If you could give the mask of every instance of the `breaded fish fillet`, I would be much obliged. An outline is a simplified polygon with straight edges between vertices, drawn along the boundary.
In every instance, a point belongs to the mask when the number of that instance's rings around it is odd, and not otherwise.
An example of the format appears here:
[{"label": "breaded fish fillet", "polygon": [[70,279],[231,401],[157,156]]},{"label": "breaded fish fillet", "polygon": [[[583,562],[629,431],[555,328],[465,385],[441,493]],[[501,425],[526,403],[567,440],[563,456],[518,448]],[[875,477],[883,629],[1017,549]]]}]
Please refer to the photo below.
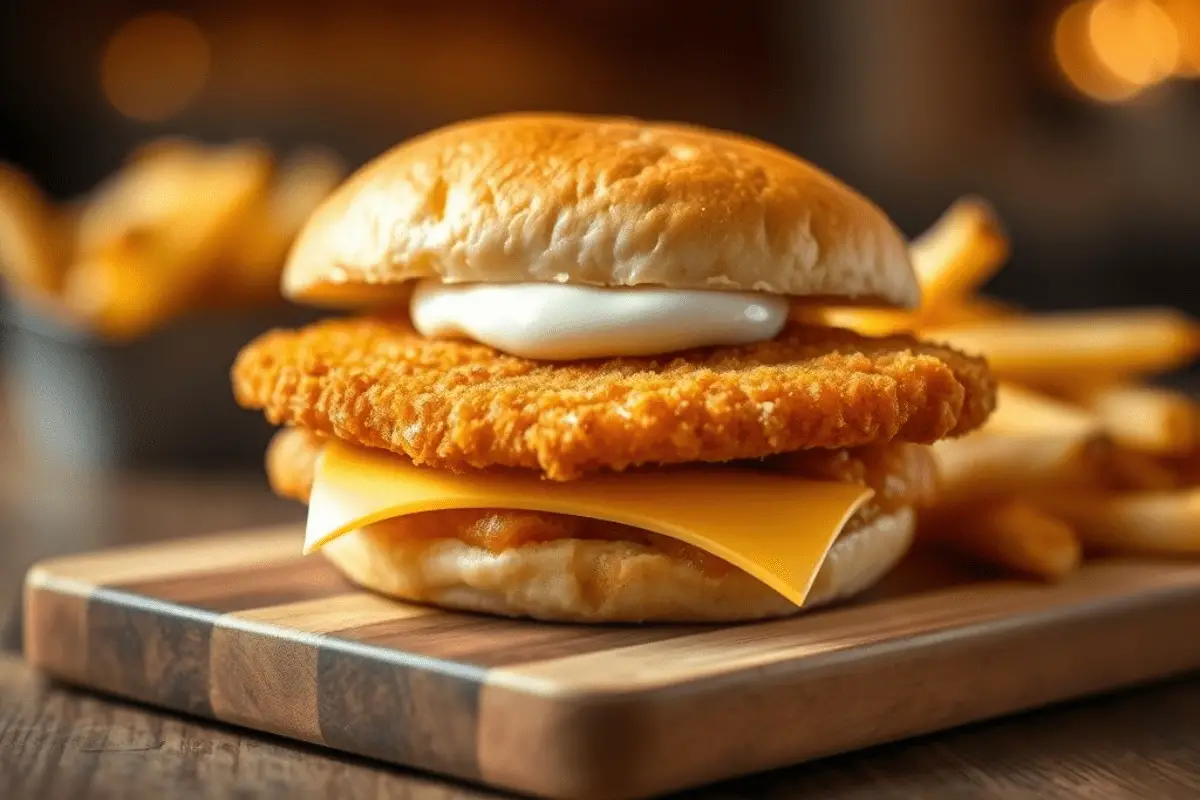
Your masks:
[{"label": "breaded fish fillet", "polygon": [[263,409],[271,422],[301,427],[349,442],[407,455],[417,464],[457,470],[498,466],[540,469],[548,478],[567,481],[587,472],[652,463],[714,462],[761,457],[808,448],[846,448],[896,440],[926,443],[968,431],[982,423],[994,405],[995,388],[983,360],[903,336],[872,338],[833,328],[793,326],[772,341],[737,347],[704,348],[665,356],[550,363],[520,359],[477,344],[424,339],[404,321],[368,317],[323,322],[297,330],[277,330],[261,336],[242,351],[232,371],[235,393],[242,406]]},{"label": "breaded fish fillet", "polygon": [[[555,513],[506,509],[459,509],[417,513],[372,524],[373,534],[410,539],[454,539],[496,553],[510,548],[562,539],[576,539],[632,542],[685,561],[711,577],[724,574],[733,567],[723,560],[676,539],[618,523]],[[928,502],[935,488],[935,469],[928,447],[904,443],[894,443],[851,450],[813,450],[763,462],[761,468],[812,479],[862,483],[875,490],[875,496],[858,511],[845,530],[846,534],[879,515]],[[316,461],[324,445],[324,438],[300,429],[285,429],[276,434],[267,450],[267,474],[275,493],[307,503],[312,489]]]}]

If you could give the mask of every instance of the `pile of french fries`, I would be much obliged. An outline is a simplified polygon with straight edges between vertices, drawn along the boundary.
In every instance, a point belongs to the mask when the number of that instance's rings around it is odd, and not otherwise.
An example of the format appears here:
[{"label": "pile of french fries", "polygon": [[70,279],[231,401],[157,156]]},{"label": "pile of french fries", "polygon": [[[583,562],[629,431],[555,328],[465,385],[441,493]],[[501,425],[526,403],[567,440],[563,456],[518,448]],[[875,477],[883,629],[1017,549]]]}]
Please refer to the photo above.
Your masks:
[{"label": "pile of french fries", "polygon": [[961,200],[911,246],[912,259],[923,289],[923,306],[914,313],[852,309],[827,311],[826,322],[874,334],[909,331],[986,357],[1000,382],[997,411],[980,432],[933,445],[941,476],[940,501],[922,515],[918,535],[953,548],[969,558],[1030,576],[1056,581],[1071,574],[1089,552],[1200,556],[1200,412],[1190,396],[1148,384],[1152,377],[1190,364],[1200,351],[1200,325],[1179,311],[1155,308],[1079,313],[1030,314],[978,295],[978,290],[1006,261],[1010,245],[993,211],[985,202],[972,198]]},{"label": "pile of french fries", "polygon": [[162,139],[140,147],[121,168],[83,200],[54,205],[25,173],[0,163],[0,274],[20,304],[38,313],[117,341],[137,338],[182,315],[201,309],[239,307],[279,302],[278,279],[289,246],[306,217],[343,177],[345,169],[337,158],[321,149],[302,150],[278,165],[270,150],[253,142],[216,147],[179,139]]}]

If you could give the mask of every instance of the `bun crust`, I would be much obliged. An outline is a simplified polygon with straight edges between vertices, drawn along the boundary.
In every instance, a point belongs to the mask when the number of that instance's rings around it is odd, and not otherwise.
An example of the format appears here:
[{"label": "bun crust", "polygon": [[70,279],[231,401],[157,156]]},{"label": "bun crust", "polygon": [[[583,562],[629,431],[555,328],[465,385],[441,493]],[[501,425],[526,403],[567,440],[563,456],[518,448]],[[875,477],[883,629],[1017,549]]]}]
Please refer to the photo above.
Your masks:
[{"label": "bun crust", "polygon": [[[555,621],[598,622],[709,622],[750,620],[790,615],[800,609],[745,572],[735,569],[716,579],[685,562],[634,542],[567,539],[512,548],[496,554],[454,539],[415,540],[399,538],[369,527],[341,536],[321,550],[351,581],[389,596],[455,609]],[[916,513],[902,508],[841,536],[834,544],[814,583],[805,608],[855,595],[872,585],[899,561],[911,544]]]},{"label": "bun crust", "polygon": [[829,175],[785,151],[750,138],[689,126],[561,115],[506,115],[452,125],[398,146],[361,169],[318,209],[298,238],[283,277],[283,292],[294,300],[360,305],[365,296],[355,286],[394,286],[428,276],[450,282],[558,282],[610,286],[658,285],[676,288],[755,291],[807,297],[914,307],[920,296],[903,237],[880,208]]}]

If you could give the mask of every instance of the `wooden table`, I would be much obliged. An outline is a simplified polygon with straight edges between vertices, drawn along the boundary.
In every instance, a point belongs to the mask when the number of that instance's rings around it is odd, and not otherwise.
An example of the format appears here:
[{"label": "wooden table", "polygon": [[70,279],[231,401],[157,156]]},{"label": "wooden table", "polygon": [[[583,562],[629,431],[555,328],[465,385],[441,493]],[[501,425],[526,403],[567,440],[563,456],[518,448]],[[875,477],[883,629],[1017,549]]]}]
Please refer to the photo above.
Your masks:
[{"label": "wooden table", "polygon": [[[11,653],[0,655],[0,798],[69,798],[390,797],[484,797],[490,792],[236,729],[181,717],[47,683]],[[696,792],[699,797],[952,798],[1000,797],[1200,798],[1200,676],[1169,684],[1140,689],[753,777]],[[16,645],[16,605],[22,573],[31,561],[54,554],[301,518],[300,508],[272,497],[259,474],[171,474],[108,476],[41,467],[20,456],[11,436],[0,430],[0,624],[7,647]]]}]

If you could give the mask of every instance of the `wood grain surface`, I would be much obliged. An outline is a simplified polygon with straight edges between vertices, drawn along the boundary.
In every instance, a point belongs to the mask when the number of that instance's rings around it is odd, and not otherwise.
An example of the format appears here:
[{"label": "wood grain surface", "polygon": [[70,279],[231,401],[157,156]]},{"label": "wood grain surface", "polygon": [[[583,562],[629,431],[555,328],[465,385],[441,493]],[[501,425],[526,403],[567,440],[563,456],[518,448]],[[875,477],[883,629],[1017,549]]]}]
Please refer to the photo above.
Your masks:
[{"label": "wood grain surface", "polygon": [[[500,793],[425,774],[382,767],[378,763],[54,685],[13,658],[0,656],[0,798],[49,800],[91,798],[176,798],[180,800],[226,800],[230,798],[372,798],[437,800],[494,798]],[[733,800],[764,797],[905,800],[936,798],[1076,798],[1185,800],[1200,796],[1200,685],[1193,680],[1101,697],[1036,714],[1011,717],[942,734],[880,747],[688,792],[690,800]]]},{"label": "wood grain surface", "polygon": [[[495,798],[499,793],[319,747],[65,687],[34,672],[17,656],[0,654],[0,798],[7,800],[93,800],[170,797],[182,800],[223,800],[227,798]],[[1014,798],[1188,799],[1200,797],[1200,675],[949,730],[689,791],[687,797],[709,800],[770,797],[845,800],[892,800]],[[19,647],[20,587],[26,568],[39,559],[101,548],[189,537],[218,530],[302,520],[304,509],[272,496],[260,473],[172,472],[103,474],[39,464],[22,450],[0,396],[0,650]],[[963,577],[958,570],[948,570],[947,583]]]},{"label": "wood grain surface", "polygon": [[639,797],[770,769],[1200,667],[1200,563],[1097,561],[1058,587],[994,580],[916,590],[895,585],[869,602],[775,622],[736,626],[576,626],[498,619],[389,602],[348,585],[322,558],[298,558],[301,532],[287,527],[51,560],[32,569],[27,580],[25,642],[28,660],[52,675],[120,696],[474,782],[554,797]]}]

